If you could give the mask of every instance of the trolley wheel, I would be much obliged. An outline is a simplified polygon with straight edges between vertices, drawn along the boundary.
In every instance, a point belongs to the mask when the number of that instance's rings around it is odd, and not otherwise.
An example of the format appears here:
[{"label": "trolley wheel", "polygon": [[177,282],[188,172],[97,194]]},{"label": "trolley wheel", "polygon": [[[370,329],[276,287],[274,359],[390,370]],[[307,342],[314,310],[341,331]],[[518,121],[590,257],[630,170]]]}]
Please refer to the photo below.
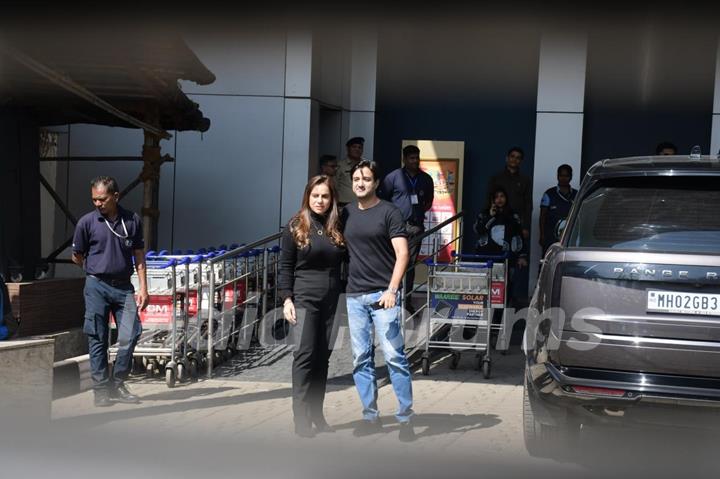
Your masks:
[{"label": "trolley wheel", "polygon": [[135,375],[140,374],[144,371],[144,367],[142,365],[141,358],[139,357],[135,357],[132,361],[132,365],[131,374]]},{"label": "trolley wheel", "polygon": [[146,366],[146,377],[149,378],[153,378],[155,369],[153,364],[152,362],[148,362]]},{"label": "trolley wheel", "polygon": [[228,346],[225,351],[227,353],[228,359],[232,358],[234,355],[236,351],[237,350],[233,347]]},{"label": "trolley wheel", "polygon": [[491,364],[490,360],[486,359],[480,361],[480,368],[485,379],[489,379],[491,375]]},{"label": "trolley wheel", "polygon": [[231,358],[232,354],[230,349],[228,348],[226,349],[224,349],[221,353],[221,355],[223,362],[227,361]]},{"label": "trolley wheel", "polygon": [[187,369],[185,363],[181,362],[180,361],[177,365],[177,374],[176,374],[178,382],[182,382],[187,380]]},{"label": "trolley wheel", "polygon": [[165,369],[165,381],[168,388],[174,388],[176,383],[176,375],[175,370],[171,367],[169,367]]},{"label": "trolley wheel", "polygon": [[460,354],[458,353],[453,353],[451,356],[451,360],[449,366],[450,370],[455,370],[458,366],[460,359]]},{"label": "trolley wheel", "polygon": [[423,357],[421,362],[422,368],[422,374],[426,376],[429,375],[430,371],[430,361],[428,357]]},{"label": "trolley wheel", "polygon": [[190,380],[194,380],[197,379],[198,375],[198,360],[194,358],[191,358],[189,362],[189,368],[188,366],[189,372]]}]

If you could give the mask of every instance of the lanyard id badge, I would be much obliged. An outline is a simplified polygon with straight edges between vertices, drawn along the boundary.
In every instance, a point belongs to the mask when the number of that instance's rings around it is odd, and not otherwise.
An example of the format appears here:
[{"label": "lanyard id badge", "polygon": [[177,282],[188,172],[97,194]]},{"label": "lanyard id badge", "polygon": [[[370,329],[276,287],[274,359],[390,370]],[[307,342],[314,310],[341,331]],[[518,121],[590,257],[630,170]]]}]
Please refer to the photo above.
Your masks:
[{"label": "lanyard id badge", "polygon": [[418,177],[411,178],[410,175],[405,172],[405,175],[408,180],[410,185],[412,189],[412,194],[410,194],[410,200],[412,205],[418,205],[419,201],[417,191],[417,185]]},{"label": "lanyard id badge", "polygon": [[129,248],[132,247],[133,243],[132,239],[129,238],[129,234],[123,219],[121,217],[121,223],[124,231],[124,235],[121,235],[114,231],[114,230],[106,219],[104,222],[110,231],[118,238],[123,242],[124,246]]}]

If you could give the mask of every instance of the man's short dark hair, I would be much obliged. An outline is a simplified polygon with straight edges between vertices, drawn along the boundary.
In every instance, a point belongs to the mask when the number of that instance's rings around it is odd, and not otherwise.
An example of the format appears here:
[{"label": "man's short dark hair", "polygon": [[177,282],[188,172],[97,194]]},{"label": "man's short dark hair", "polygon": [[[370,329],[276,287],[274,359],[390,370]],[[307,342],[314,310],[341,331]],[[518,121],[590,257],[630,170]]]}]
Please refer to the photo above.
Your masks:
[{"label": "man's short dark hair", "polygon": [[113,194],[120,191],[117,182],[114,178],[107,176],[99,176],[91,180],[91,189],[101,188],[105,188],[108,193]]},{"label": "man's short dark hair", "polygon": [[372,172],[374,181],[378,181],[378,170],[377,163],[371,160],[364,159],[360,161],[352,167],[351,172],[351,178],[354,172],[363,168],[368,168]]},{"label": "man's short dark hair", "polygon": [[408,145],[404,147],[402,151],[403,157],[406,157],[412,154],[420,154],[420,149],[415,145]]},{"label": "man's short dark hair", "polygon": [[658,144],[655,151],[656,155],[659,155],[665,149],[672,149],[676,154],[678,150],[677,148],[673,143],[665,141]]},{"label": "man's short dark hair", "polygon": [[354,137],[347,140],[346,145],[348,147],[354,144],[357,144],[364,145],[365,139],[362,137]]},{"label": "man's short dark hair", "polygon": [[513,152],[518,152],[523,159],[524,157],[524,153],[523,149],[517,146],[512,146],[508,151],[506,156],[511,156],[509,155]]},{"label": "man's short dark hair", "polygon": [[561,164],[557,169],[557,174],[560,175],[561,171],[565,170],[565,172],[566,170],[571,177],[573,173],[572,167],[570,165],[566,164]]},{"label": "man's short dark hair", "polygon": [[337,157],[334,155],[329,155],[325,154],[327,155],[322,155],[320,158],[320,165],[323,166],[332,161],[336,161]]}]

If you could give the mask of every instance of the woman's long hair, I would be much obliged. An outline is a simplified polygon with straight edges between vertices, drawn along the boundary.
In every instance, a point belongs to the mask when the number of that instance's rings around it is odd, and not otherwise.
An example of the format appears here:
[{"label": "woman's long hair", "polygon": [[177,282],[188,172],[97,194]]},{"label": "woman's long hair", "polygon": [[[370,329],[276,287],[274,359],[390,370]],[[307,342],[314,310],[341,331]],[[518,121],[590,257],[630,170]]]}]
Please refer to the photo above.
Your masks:
[{"label": "woman's long hair", "polygon": [[344,246],[344,239],[340,229],[340,221],[336,198],[336,191],[330,178],[326,175],[318,175],[311,178],[305,188],[300,210],[293,216],[289,223],[294,240],[298,247],[303,248],[308,247],[312,221],[311,218],[312,211],[309,204],[311,191],[318,185],[326,185],[330,192],[330,199],[331,203],[326,215],[326,219],[324,227],[324,232],[336,246]]}]

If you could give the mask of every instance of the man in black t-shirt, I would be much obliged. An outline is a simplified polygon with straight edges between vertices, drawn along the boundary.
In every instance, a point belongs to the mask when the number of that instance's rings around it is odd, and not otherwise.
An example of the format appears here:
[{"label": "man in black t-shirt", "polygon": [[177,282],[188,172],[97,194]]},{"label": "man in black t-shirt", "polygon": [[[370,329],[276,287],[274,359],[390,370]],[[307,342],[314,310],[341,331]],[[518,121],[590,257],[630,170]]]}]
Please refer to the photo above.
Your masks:
[{"label": "man in black t-shirt", "polygon": [[354,365],[353,377],[363,406],[363,420],[355,432],[356,436],[370,434],[381,429],[377,404],[377,387],[374,357],[374,335],[382,347],[389,374],[399,405],[396,417],[400,425],[399,440],[410,441],[415,438],[412,423],[412,389],[410,366],[404,351],[399,290],[409,257],[405,222],[399,209],[391,203],[377,197],[376,191],[379,184],[376,163],[363,159],[351,170],[352,188],[359,202],[349,203],[343,210],[344,234],[350,258],[346,291],[347,295],[347,306]]}]

